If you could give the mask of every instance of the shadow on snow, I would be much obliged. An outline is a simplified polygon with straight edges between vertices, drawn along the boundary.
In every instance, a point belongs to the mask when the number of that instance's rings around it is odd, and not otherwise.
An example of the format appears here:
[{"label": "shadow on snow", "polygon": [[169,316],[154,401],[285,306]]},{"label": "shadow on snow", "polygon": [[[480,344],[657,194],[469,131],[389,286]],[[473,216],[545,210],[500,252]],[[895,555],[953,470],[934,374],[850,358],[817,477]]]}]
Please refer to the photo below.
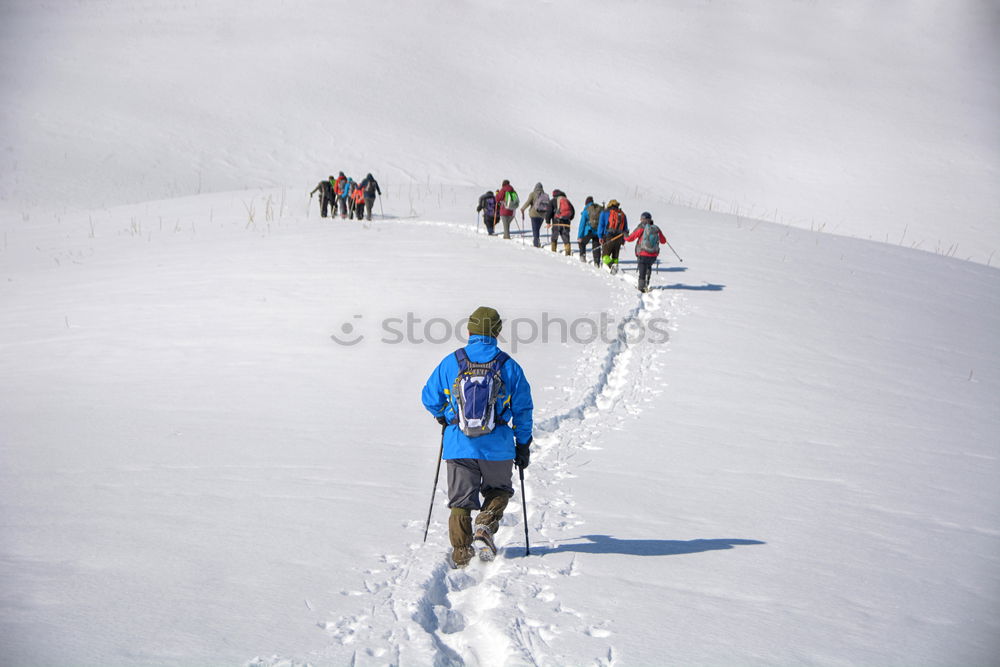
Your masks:
[{"label": "shadow on snow", "polygon": [[[740,539],[698,539],[685,541],[677,540],[620,539],[605,535],[584,535],[579,538],[589,541],[561,543],[554,547],[544,546],[531,546],[531,555],[540,555],[564,553],[617,554],[640,556],[668,556],[690,554],[718,550],[732,549],[738,546],[762,545],[767,543],[758,540]],[[508,558],[522,557],[523,551],[514,547],[504,550]]]},{"label": "shadow on snow", "polygon": [[653,285],[648,288],[651,290],[681,290],[704,291],[721,291],[725,289],[725,285],[712,284],[694,285],[678,284],[668,285]]}]

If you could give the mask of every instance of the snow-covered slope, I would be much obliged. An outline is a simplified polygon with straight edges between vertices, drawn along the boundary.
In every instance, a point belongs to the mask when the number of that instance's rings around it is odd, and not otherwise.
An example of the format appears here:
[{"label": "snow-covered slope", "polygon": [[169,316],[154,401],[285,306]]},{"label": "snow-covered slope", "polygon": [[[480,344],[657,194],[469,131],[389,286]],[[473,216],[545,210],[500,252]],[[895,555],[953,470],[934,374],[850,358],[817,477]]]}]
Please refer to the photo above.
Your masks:
[{"label": "snow-covered slope", "polygon": [[[0,662],[15,664],[502,664],[989,665],[999,652],[1000,416],[1000,273],[986,264],[996,243],[996,77],[989,77],[995,10],[987,3],[917,3],[891,11],[854,4],[781,3],[768,10],[737,3],[527,3],[429,2],[358,13],[353,31],[323,21],[357,7],[346,3],[83,3],[62,7],[13,2],[0,9],[5,156],[0,166],[0,563]],[[422,543],[440,430],[419,405],[419,389],[436,362],[462,342],[459,321],[480,304],[495,305],[508,320],[506,341],[532,381],[539,429],[533,460],[498,537],[502,556],[492,564],[449,573],[443,483],[437,489],[428,541]],[[486,238],[473,224],[475,198],[503,177],[525,194],[533,183],[622,201],[631,216],[650,209],[684,262],[665,249],[649,295],[637,294],[632,271],[616,277],[527,243]],[[338,170],[379,175],[385,191],[373,223],[320,220],[305,194],[320,177]],[[974,247],[973,263],[913,250],[923,250]],[[825,222],[830,230],[874,237],[888,244],[809,231]],[[525,498],[531,555],[524,557]]]},{"label": "snow-covered slope", "polygon": [[928,1],[885,6],[857,0],[829,5],[791,0],[765,6],[725,0],[707,3],[655,2],[487,2],[483,0],[378,3],[363,8],[346,0],[289,2],[82,2],[44,7],[30,0],[13,0],[0,9],[0,86],[4,93],[0,196],[13,215],[40,206],[96,206],[258,186],[302,187],[339,168],[356,175],[372,170],[386,183],[496,186],[503,177],[526,189],[538,180],[578,197],[637,195],[941,252],[986,263],[1000,246],[998,133],[997,6],[988,0]]}]

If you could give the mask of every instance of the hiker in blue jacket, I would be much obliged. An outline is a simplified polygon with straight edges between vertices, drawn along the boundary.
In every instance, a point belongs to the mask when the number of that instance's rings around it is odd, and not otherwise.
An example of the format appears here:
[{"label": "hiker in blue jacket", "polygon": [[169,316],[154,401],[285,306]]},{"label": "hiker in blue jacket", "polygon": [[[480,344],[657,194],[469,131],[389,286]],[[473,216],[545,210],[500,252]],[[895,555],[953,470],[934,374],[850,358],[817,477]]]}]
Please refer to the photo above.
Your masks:
[{"label": "hiker in blue jacket", "polygon": [[600,266],[601,260],[601,252],[598,234],[600,216],[604,209],[602,205],[595,203],[593,196],[588,196],[580,218],[578,234],[579,255],[582,262],[587,262],[586,252],[588,241],[591,245],[594,266]]},{"label": "hiker in blue jacket", "polygon": [[598,234],[602,247],[602,262],[609,267],[611,273],[617,273],[619,266],[619,254],[625,238],[630,233],[626,214],[621,210],[619,202],[612,198],[608,203],[606,208],[601,214],[598,229]]},{"label": "hiker in blue jacket", "polygon": [[350,196],[353,192],[355,188],[355,183],[352,178],[348,177],[341,191],[338,195],[340,212],[342,218],[347,218],[349,210],[351,206]]},{"label": "hiker in blue jacket", "polygon": [[[479,548],[480,558],[488,560],[496,554],[493,539],[509,499],[513,495],[512,476],[513,464],[525,469],[529,465],[533,407],[530,386],[519,364],[499,349],[497,339],[503,325],[497,310],[489,307],[478,307],[470,316],[468,325],[469,341],[467,345],[444,358],[430,375],[422,391],[422,403],[443,427],[442,458],[447,461],[449,505],[449,536],[452,549],[451,557],[454,567],[465,567]],[[499,379],[492,430],[476,435],[466,435],[472,428],[466,419],[460,420],[459,376],[466,360],[481,367],[495,361]],[[473,533],[472,510],[479,510]],[[464,417],[470,416],[470,404],[465,404]]]}]

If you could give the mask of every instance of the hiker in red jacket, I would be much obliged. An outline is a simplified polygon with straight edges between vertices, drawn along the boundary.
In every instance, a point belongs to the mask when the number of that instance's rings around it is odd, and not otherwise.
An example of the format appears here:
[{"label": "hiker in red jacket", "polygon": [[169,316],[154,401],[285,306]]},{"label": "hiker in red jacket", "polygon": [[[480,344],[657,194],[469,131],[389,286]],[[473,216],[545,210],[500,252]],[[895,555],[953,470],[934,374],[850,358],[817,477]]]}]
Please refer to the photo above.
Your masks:
[{"label": "hiker in red jacket", "polygon": [[503,239],[510,239],[510,224],[515,214],[519,201],[518,195],[508,180],[504,180],[496,195],[496,204],[498,217],[503,226]]},{"label": "hiker in red jacket", "polygon": [[660,244],[668,242],[660,229],[653,221],[650,212],[642,212],[639,226],[626,238],[628,242],[637,241],[636,252],[638,263],[638,288],[640,292],[647,292],[653,263],[657,260]]}]

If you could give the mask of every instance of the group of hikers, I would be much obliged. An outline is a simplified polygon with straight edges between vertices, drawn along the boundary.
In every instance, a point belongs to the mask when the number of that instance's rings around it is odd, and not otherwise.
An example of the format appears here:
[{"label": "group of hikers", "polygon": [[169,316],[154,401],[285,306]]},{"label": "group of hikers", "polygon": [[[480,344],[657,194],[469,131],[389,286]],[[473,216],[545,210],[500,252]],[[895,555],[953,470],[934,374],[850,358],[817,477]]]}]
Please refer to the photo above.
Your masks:
[{"label": "group of hikers", "polygon": [[[477,555],[481,561],[493,561],[498,551],[494,539],[513,493],[513,471],[516,467],[520,478],[523,519],[527,517],[527,502],[524,495],[524,472],[530,462],[533,439],[533,402],[531,388],[522,367],[497,345],[503,322],[497,309],[480,305],[468,318],[468,344],[443,358],[429,376],[420,394],[423,406],[442,428],[437,473],[443,460],[447,464],[449,561],[451,568],[465,568]],[[616,199],[600,204],[588,196],[576,226],[580,260],[618,272],[620,247],[626,242],[634,242],[639,272],[638,289],[647,293],[652,267],[667,240],[648,212],[642,212],[638,226],[630,232],[627,217]],[[554,253],[561,238],[566,256],[572,255],[570,233],[577,211],[564,192],[556,188],[549,195],[538,182],[523,204],[507,179],[496,192],[488,191],[479,198],[477,212],[481,212],[488,235],[496,235],[496,225],[502,225],[503,238],[510,239],[510,225],[517,212],[530,218],[534,247],[541,248],[540,230],[544,223],[551,231],[550,248]],[[438,479],[436,474],[424,534],[427,539]],[[529,554],[527,522],[525,526],[525,555]]]},{"label": "group of hikers", "polygon": [[[638,227],[630,233],[627,217],[617,200],[613,199],[603,204],[597,203],[592,196],[587,196],[576,228],[580,261],[588,262],[587,249],[590,245],[593,262],[597,267],[607,266],[612,274],[619,270],[619,255],[624,242],[637,242],[635,249],[638,266],[638,290],[647,292],[653,264],[657,261],[661,243],[666,244],[667,240],[648,212],[642,212]],[[533,247],[542,247],[540,238],[542,225],[549,231],[551,251],[555,252],[561,238],[566,256],[572,255],[571,232],[577,211],[563,190],[554,189],[551,194],[546,193],[542,184],[538,182],[523,203],[509,181],[505,179],[496,192],[489,190],[480,196],[476,210],[482,214],[484,224],[489,235],[496,235],[496,226],[501,224],[503,238],[510,239],[510,225],[519,211],[522,221],[526,210],[530,219]]]},{"label": "group of hikers", "polygon": [[382,194],[378,183],[370,172],[362,181],[357,182],[340,171],[337,177],[330,175],[327,180],[320,181],[310,194],[310,200],[318,191],[321,217],[336,217],[339,208],[340,217],[344,219],[371,220],[372,209],[376,198]]}]

